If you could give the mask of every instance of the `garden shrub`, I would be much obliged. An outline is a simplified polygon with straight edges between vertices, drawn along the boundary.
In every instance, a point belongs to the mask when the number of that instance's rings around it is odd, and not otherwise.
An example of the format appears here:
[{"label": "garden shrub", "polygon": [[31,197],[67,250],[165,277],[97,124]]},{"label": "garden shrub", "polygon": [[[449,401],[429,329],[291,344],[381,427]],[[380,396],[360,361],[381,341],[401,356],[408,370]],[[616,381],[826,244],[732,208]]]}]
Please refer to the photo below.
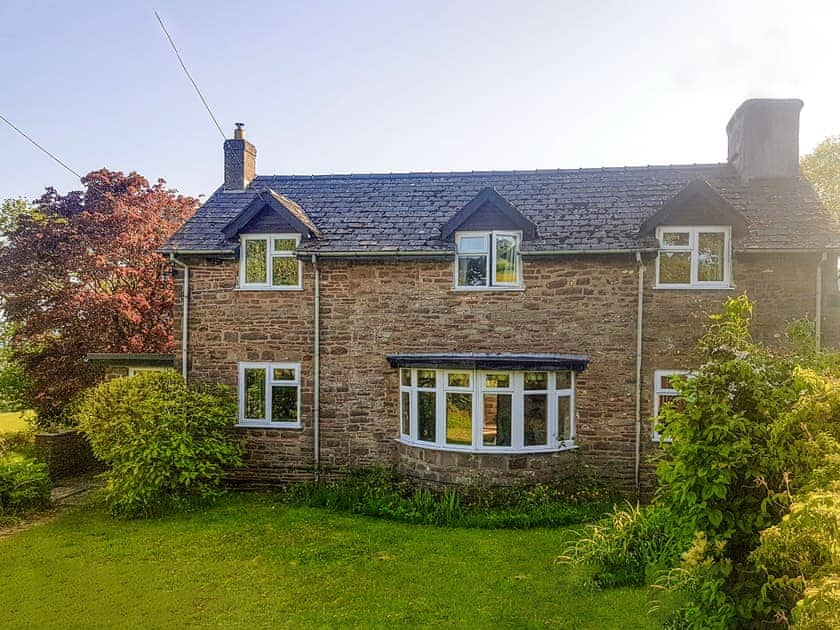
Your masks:
[{"label": "garden shrub", "polygon": [[342,477],[328,481],[300,483],[289,488],[284,498],[291,503],[383,518],[410,523],[457,527],[504,528],[556,527],[590,521],[603,515],[614,504],[611,493],[598,484],[580,488],[574,480],[563,480],[552,484],[520,485],[509,487],[498,487],[482,484],[442,490],[419,486],[414,481],[395,479],[388,469],[375,467],[350,470]]},{"label": "garden shrub", "polygon": [[[699,367],[688,377],[674,377],[677,399],[663,408],[657,422],[664,439],[657,474],[659,485],[653,504],[643,511],[616,513],[611,523],[578,543],[571,554],[573,561],[598,563],[602,583],[632,583],[643,575],[642,566],[672,566],[659,583],[683,593],[685,605],[670,621],[670,627],[767,627],[790,622],[815,624],[836,596],[838,532],[838,473],[840,426],[840,356],[814,352],[812,328],[799,321],[788,332],[785,352],[774,352],[750,339],[751,304],[745,296],[727,300],[722,313],[713,315],[697,347]],[[663,544],[661,554],[633,536],[650,522],[659,524],[658,534],[677,545]]]},{"label": "garden shrub", "polygon": [[7,453],[0,456],[0,516],[18,515],[47,507],[50,502],[51,483],[46,465],[31,458],[14,453]]},{"label": "garden shrub", "polygon": [[231,430],[237,411],[235,396],[226,387],[188,384],[175,372],[151,372],[136,376],[116,379],[102,383],[88,392],[80,403],[76,415],[80,428],[88,438],[95,455],[109,466],[104,475],[103,497],[113,515],[129,517],[144,517],[187,504],[193,500],[211,498],[220,493],[224,473],[242,464],[241,449],[232,437]]}]

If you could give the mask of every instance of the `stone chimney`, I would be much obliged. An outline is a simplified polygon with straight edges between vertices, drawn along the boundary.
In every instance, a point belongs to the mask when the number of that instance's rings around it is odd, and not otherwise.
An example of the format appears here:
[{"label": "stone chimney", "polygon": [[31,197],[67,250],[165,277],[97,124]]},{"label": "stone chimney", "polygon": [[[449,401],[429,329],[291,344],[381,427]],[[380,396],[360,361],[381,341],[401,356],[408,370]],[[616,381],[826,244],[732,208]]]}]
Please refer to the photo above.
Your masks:
[{"label": "stone chimney", "polygon": [[726,127],[728,138],[728,160],[736,169],[744,181],[765,178],[781,178],[794,177],[799,174],[799,115],[804,102],[798,99],[748,99],[736,110]]},{"label": "stone chimney", "polygon": [[244,123],[236,123],[236,128],[234,132],[234,138],[225,140],[224,145],[224,180],[223,189],[232,191],[244,190],[255,177],[256,147],[245,139]]}]

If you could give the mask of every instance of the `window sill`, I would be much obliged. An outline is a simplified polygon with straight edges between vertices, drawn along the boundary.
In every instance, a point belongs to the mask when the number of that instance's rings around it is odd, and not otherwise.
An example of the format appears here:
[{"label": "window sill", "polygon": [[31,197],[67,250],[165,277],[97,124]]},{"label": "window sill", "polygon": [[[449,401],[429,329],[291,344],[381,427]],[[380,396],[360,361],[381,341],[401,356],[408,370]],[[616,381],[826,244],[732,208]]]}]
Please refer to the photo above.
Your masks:
[{"label": "window sill", "polygon": [[525,292],[525,286],[494,286],[492,287],[453,287],[452,291],[456,293],[466,293],[489,292]]},{"label": "window sill", "polygon": [[702,291],[706,290],[719,291],[728,291],[735,290],[735,285],[669,285],[655,284],[653,287],[654,290],[665,290],[688,291]]},{"label": "window sill", "polygon": [[256,292],[260,291],[265,292],[265,291],[278,292],[303,291],[303,286],[275,287],[261,287],[257,286],[251,287],[246,286],[244,287],[235,287],[233,291],[242,292]]},{"label": "window sill", "polygon": [[516,449],[505,447],[490,447],[479,449],[475,449],[471,447],[446,446],[419,441],[412,441],[401,437],[394,440],[397,442],[407,446],[429,450],[462,453],[469,455],[512,455],[545,454],[574,450],[579,448],[573,441],[569,441],[565,444],[557,447],[540,446],[536,447],[527,447],[520,449]]},{"label": "window sill", "polygon": [[235,426],[239,428],[274,429],[284,429],[299,430],[303,427],[300,423],[260,422],[246,422],[248,423],[238,422]]}]

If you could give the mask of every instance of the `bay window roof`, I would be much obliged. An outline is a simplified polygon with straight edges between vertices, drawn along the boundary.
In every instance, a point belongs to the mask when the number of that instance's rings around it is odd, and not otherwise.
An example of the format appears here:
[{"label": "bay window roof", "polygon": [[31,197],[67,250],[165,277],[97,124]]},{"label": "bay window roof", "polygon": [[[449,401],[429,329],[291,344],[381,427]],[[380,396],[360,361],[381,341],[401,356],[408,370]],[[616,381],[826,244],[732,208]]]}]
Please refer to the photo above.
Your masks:
[{"label": "bay window roof", "polygon": [[488,353],[411,353],[391,354],[386,356],[391,367],[444,368],[516,370],[570,370],[580,372],[586,368],[589,362],[589,356],[574,354],[528,353]]}]

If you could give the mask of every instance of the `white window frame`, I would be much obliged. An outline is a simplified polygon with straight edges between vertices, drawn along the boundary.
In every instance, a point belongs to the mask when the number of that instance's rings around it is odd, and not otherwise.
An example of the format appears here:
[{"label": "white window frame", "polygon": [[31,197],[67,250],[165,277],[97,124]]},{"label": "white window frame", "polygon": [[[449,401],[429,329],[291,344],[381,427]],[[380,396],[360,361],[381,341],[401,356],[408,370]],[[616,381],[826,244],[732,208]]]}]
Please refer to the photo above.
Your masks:
[{"label": "white window frame", "polygon": [[658,369],[654,371],[653,396],[652,435],[651,437],[652,441],[657,443],[661,441],[661,435],[655,428],[661,404],[660,396],[677,396],[678,392],[671,388],[662,388],[660,385],[662,377],[689,374],[689,370],[681,369]]},{"label": "white window frame", "polygon": [[[450,368],[402,368],[411,372],[411,386],[402,385],[402,372],[400,372],[400,395],[399,440],[404,443],[422,448],[477,453],[526,453],[553,452],[575,448],[576,419],[575,414],[575,372],[571,370],[523,370],[519,371],[486,369],[478,370]],[[548,372],[548,389],[539,391],[545,395],[548,403],[547,444],[528,446],[524,445],[524,372]],[[511,446],[484,446],[483,441],[484,393],[506,393],[512,395],[511,408]],[[472,445],[447,444],[446,439],[446,392],[468,393],[472,394]],[[436,395],[435,442],[418,440],[418,414],[417,391],[434,391]],[[559,433],[558,401],[562,397],[568,397],[570,410],[570,439],[561,439]],[[487,374],[508,374],[510,378],[510,388],[487,388],[485,378]],[[436,388],[418,388],[417,370],[427,370],[436,372]],[[448,376],[452,373],[471,373],[471,386],[467,388],[448,386]],[[408,434],[402,432],[403,392],[409,393],[410,408],[409,412],[410,430]],[[557,388],[556,372],[570,372],[570,388]],[[538,391],[533,389],[532,394],[537,395]]]},{"label": "white window frame", "polygon": [[[522,272],[521,253],[522,231],[497,231],[463,231],[455,233],[456,253],[453,274],[453,286],[455,291],[489,291],[522,290]],[[499,237],[510,237],[516,239],[516,250],[514,261],[516,278],[514,282],[497,282],[496,277],[496,242]],[[487,255],[487,261],[486,276],[487,280],[486,284],[475,286],[458,284],[459,276],[459,259],[461,255],[467,256],[474,255]],[[460,244],[461,238],[470,238],[481,237],[485,238],[485,252],[467,252],[461,253]]]},{"label": "white window frame", "polygon": [[[239,362],[238,367],[238,393],[239,403],[238,426],[251,427],[297,429],[301,429],[301,363],[249,362]],[[245,418],[245,369],[262,369],[264,373],[265,399],[265,419],[251,419]],[[289,421],[273,421],[271,417],[272,385],[294,386],[297,391],[297,420],[293,422]],[[273,375],[273,369],[293,369],[295,375],[293,380],[274,380]]]},{"label": "white window frame", "polygon": [[[656,261],[656,283],[654,288],[661,289],[731,289],[731,226],[672,226],[658,226],[656,234],[659,244],[659,251]],[[698,281],[699,259],[699,233],[724,233],[724,242],[723,281]],[[661,283],[660,278],[660,263],[662,254],[668,252],[686,252],[691,254],[690,273],[690,281],[686,283]],[[689,244],[684,246],[666,245],[663,240],[663,234],[672,232],[679,233],[689,233]]]},{"label": "white window frame", "polygon": [[[240,262],[239,289],[256,290],[285,291],[302,290],[302,265],[296,254],[296,250],[274,250],[274,239],[294,240],[297,247],[300,243],[301,234],[293,233],[263,233],[259,234],[240,234]],[[246,241],[259,240],[267,241],[266,254],[266,283],[246,283]],[[294,258],[297,262],[298,278],[296,285],[283,285],[277,286],[273,285],[273,258]]]}]

